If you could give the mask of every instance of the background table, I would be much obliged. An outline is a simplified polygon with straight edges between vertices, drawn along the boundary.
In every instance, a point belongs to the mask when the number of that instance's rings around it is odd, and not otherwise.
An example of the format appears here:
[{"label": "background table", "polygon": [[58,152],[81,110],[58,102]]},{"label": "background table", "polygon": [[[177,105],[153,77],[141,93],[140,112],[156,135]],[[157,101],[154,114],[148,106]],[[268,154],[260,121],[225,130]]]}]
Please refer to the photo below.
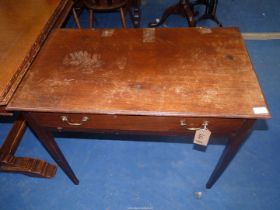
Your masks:
[{"label": "background table", "polygon": [[[0,42],[1,46],[0,51],[0,117],[4,115],[10,116],[14,114],[6,111],[6,106],[10,100],[23,77],[28,70],[38,52],[52,30],[61,26],[65,20],[72,6],[72,0],[55,0],[49,1],[27,0],[12,1],[8,0],[2,0],[0,3],[0,24],[1,28],[0,37]],[[26,127],[26,121],[20,116],[16,119],[12,129],[0,150],[0,171],[22,173],[33,176],[52,177],[55,173],[55,167],[43,161],[35,159],[19,157],[14,156]]]}]

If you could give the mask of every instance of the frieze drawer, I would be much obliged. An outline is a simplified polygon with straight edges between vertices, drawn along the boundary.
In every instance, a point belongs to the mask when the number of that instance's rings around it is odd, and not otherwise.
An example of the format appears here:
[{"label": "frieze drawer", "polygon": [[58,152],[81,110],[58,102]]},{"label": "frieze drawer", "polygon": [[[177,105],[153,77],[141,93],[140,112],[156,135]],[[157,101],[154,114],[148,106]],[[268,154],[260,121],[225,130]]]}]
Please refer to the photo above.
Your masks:
[{"label": "frieze drawer", "polygon": [[158,133],[182,134],[187,133],[191,133],[200,128],[206,127],[214,134],[226,134],[236,132],[241,126],[244,120],[240,119],[212,118],[194,117],[155,116],[129,115],[118,115],[96,114],[85,114],[51,113],[32,113],[32,118],[44,127],[54,128],[60,130],[86,130],[109,131],[147,132]]}]

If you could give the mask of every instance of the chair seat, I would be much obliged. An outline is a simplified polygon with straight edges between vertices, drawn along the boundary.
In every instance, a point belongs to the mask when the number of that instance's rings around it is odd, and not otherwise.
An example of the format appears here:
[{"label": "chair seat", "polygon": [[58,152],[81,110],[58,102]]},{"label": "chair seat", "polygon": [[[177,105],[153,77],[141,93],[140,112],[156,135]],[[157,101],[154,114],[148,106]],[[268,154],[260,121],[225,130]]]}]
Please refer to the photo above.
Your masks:
[{"label": "chair seat", "polygon": [[84,3],[85,5],[88,9],[104,11],[108,10],[112,10],[117,9],[123,7],[127,4],[127,0],[110,0],[112,1],[105,0],[101,0],[97,1],[93,0],[84,0]]}]

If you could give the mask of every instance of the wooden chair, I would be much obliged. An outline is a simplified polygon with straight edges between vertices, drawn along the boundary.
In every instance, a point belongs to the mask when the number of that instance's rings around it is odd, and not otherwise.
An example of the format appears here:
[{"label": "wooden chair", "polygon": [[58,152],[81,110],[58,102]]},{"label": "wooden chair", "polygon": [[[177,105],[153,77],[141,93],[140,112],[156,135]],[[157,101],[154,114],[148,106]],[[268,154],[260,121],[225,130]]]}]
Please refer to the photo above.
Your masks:
[{"label": "wooden chair", "polygon": [[[83,0],[82,2],[84,7],[89,10],[89,27],[92,28],[94,23],[94,15],[93,11],[111,11],[118,10],[120,11],[120,15],[123,28],[126,28],[127,26],[125,17],[126,11],[126,10],[129,6],[128,0]],[[73,8],[73,13],[75,22],[78,28],[80,28],[80,22],[75,10],[75,8]]]}]

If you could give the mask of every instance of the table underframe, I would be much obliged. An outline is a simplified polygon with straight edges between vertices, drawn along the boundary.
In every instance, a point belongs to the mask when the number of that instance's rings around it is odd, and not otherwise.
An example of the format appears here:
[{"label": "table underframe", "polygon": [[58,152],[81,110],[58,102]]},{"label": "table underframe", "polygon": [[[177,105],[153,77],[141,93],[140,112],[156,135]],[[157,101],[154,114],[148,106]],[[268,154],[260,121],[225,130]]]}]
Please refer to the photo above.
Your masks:
[{"label": "table underframe", "polygon": [[[79,184],[79,181],[57,144],[55,140],[52,132],[57,131],[57,127],[51,126],[44,127],[40,121],[38,117],[37,118],[33,116],[33,112],[25,112],[24,116],[30,126],[36,135],[37,135],[38,139],[55,161],[65,173],[74,184]],[[222,154],[206,185],[206,188],[210,189],[216,182],[222,174],[237,153],[240,148],[250,133],[252,128],[255,121],[254,119],[242,119],[242,125],[238,128],[236,132],[228,134],[228,141]],[[93,132],[95,131],[88,128],[83,130],[78,128],[73,130],[75,131],[88,132]],[[74,131],[70,129],[69,129],[67,131]]]}]

